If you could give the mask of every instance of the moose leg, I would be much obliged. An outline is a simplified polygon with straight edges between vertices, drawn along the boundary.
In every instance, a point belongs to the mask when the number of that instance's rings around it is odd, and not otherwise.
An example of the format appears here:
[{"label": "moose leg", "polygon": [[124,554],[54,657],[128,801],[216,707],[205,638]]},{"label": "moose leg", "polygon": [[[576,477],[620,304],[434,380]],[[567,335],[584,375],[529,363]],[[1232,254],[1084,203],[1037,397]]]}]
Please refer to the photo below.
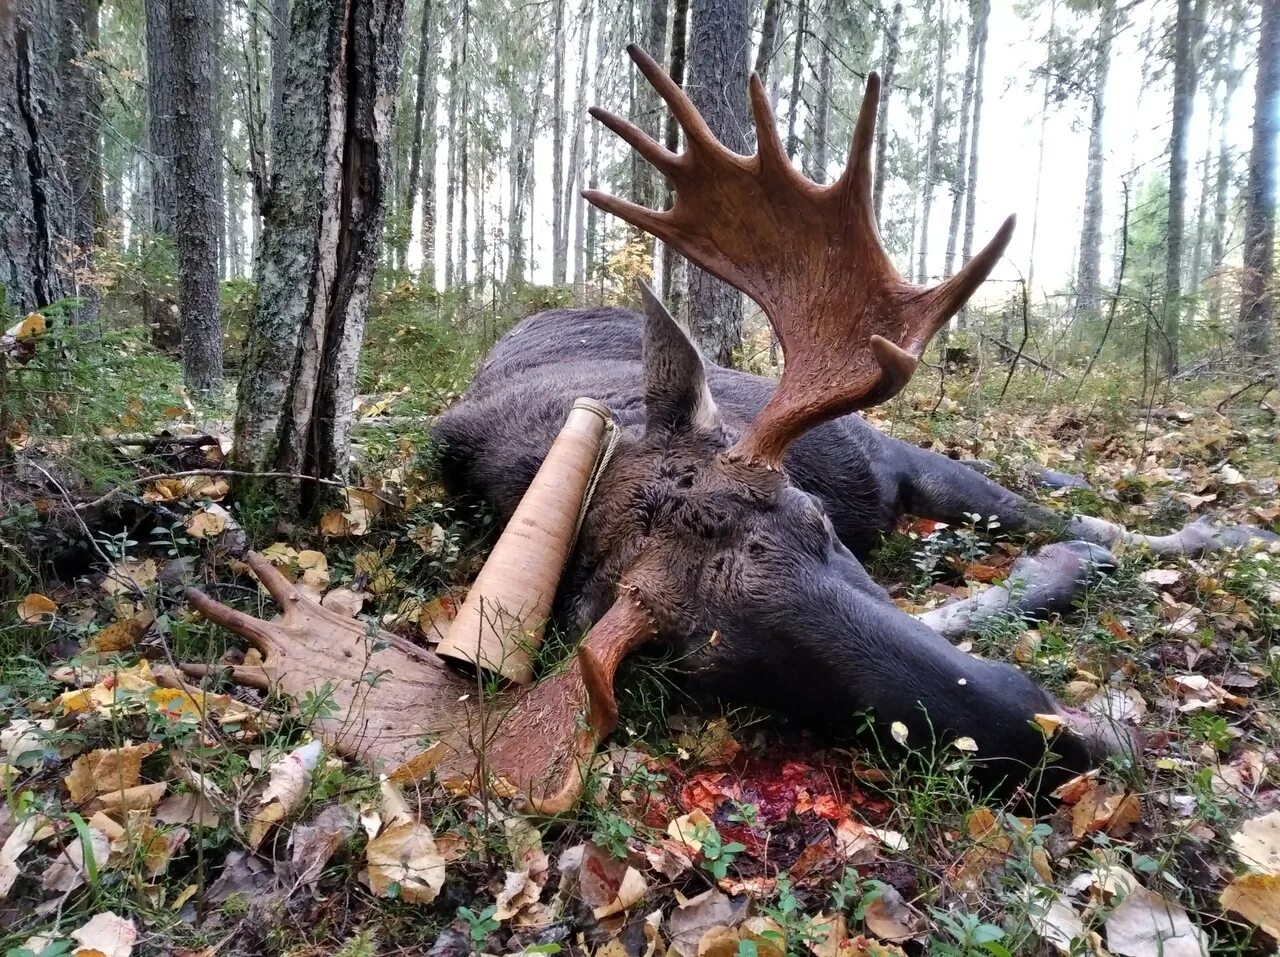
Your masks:
[{"label": "moose leg", "polygon": [[978,629],[991,620],[1011,615],[1023,618],[1035,618],[1066,610],[1097,571],[1114,567],[1115,559],[1106,548],[1086,541],[1070,541],[1051,544],[1035,553],[1019,557],[1005,580],[971,598],[958,600],[915,616],[919,620],[944,637],[954,639]]},{"label": "moose leg", "polygon": [[1268,543],[1280,541],[1274,533],[1248,525],[1216,527],[1203,518],[1170,535],[1150,535],[1131,531],[1113,522],[1089,516],[1068,517],[1007,490],[965,464],[888,437],[883,437],[885,458],[890,464],[893,477],[888,491],[896,496],[897,511],[946,522],[963,522],[972,514],[997,518],[1003,529],[1050,532],[1062,540],[1080,540],[1109,548],[1127,545],[1143,546],[1156,555],[1198,555],[1223,549],[1244,547],[1254,542]]}]

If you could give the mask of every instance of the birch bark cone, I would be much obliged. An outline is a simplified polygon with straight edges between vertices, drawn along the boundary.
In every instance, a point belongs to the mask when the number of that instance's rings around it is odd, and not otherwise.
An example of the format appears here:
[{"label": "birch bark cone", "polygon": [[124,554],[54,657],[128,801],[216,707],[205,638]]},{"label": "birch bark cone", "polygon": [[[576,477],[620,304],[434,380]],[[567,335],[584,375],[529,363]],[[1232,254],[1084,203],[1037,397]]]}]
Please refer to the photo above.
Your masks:
[{"label": "birch bark cone", "polygon": [[442,657],[470,668],[477,667],[523,686],[533,680],[533,655],[541,643],[559,581],[574,541],[579,515],[610,414],[607,407],[593,399],[578,398],[563,427],[473,585],[449,631],[436,650]]}]

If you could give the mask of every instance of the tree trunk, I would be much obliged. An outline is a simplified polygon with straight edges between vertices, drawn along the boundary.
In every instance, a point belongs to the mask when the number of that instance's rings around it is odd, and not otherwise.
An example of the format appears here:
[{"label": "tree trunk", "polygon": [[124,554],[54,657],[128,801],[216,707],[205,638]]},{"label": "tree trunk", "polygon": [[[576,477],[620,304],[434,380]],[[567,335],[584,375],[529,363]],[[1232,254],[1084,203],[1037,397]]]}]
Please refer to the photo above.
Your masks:
[{"label": "tree trunk", "polygon": [[[747,51],[749,47],[749,30],[746,0],[692,0],[690,54],[691,70],[686,92],[713,134],[729,149],[739,153],[746,153],[747,107]],[[738,291],[691,265],[688,270],[689,308],[690,326],[696,340],[712,360],[721,364],[730,364],[733,352],[741,343],[743,314],[741,296]]]},{"label": "tree trunk", "polygon": [[1039,116],[1039,132],[1035,186],[1027,265],[1026,284],[1029,295],[1035,295],[1034,279],[1039,221],[1041,189],[1043,180],[1046,126],[1050,110],[1050,78],[1054,48],[1057,0],[1051,0],[1049,29],[1046,42],[1046,58],[1043,70],[1041,110]]},{"label": "tree trunk", "polygon": [[966,174],[969,128],[973,104],[974,78],[978,46],[978,27],[977,23],[979,0],[970,3],[971,13],[967,63],[962,85],[962,96],[959,116],[960,124],[952,184],[952,200],[947,243],[943,266],[943,277],[950,277],[954,270],[956,252],[959,243],[961,220],[964,207],[964,197],[967,184]]},{"label": "tree trunk", "polygon": [[937,32],[937,40],[930,126],[926,150],[925,177],[923,188],[920,234],[918,250],[917,282],[923,285],[928,277],[928,237],[937,169],[939,144],[941,129],[947,40],[946,7],[944,1],[935,28]]},{"label": "tree trunk", "polygon": [[[641,45],[660,64],[666,59],[668,6],[668,0],[648,0],[647,9],[642,12],[642,28]],[[662,190],[661,177],[653,167],[633,152],[632,156],[636,187],[635,200],[641,204],[653,208],[659,203]],[[639,126],[655,140],[660,140],[661,119],[664,107],[657,93],[649,83],[641,83],[638,87],[640,107],[636,114]]]},{"label": "tree trunk", "polygon": [[[1228,46],[1222,60],[1225,65],[1223,73],[1224,89],[1222,97],[1215,188],[1213,229],[1211,243],[1211,270],[1215,272],[1222,266],[1225,249],[1226,231],[1231,180],[1232,157],[1228,133],[1231,117],[1231,106],[1234,96],[1242,81],[1243,70],[1234,67],[1235,53],[1240,37],[1240,21],[1235,21],[1230,32]],[[1215,325],[1220,321],[1223,293],[1222,282],[1214,282],[1211,290],[1207,318],[1210,324]]]},{"label": "tree trunk", "polygon": [[[964,226],[961,253],[961,266],[967,264],[972,256],[975,228],[979,148],[985,89],[985,60],[987,48],[990,0],[976,0],[975,29],[977,33],[977,56],[972,117],[970,127]],[[958,321],[960,328],[964,328],[968,319],[968,302],[960,310]]]},{"label": "tree trunk", "polygon": [[290,45],[290,0],[270,0],[269,7],[271,19],[270,30],[270,56],[269,121],[271,132],[271,149],[273,153],[277,147],[276,132],[282,119],[285,85]]},{"label": "tree trunk", "polygon": [[1241,286],[1240,347],[1247,356],[1260,357],[1268,356],[1272,306],[1271,298],[1273,281],[1276,193],[1278,116],[1280,112],[1280,0],[1263,0],[1257,62],[1253,132],[1245,206],[1244,264]]},{"label": "tree trunk", "polygon": [[176,242],[178,255],[184,383],[195,392],[208,392],[220,387],[223,378],[219,294],[219,236],[222,211],[217,204],[220,156],[216,151],[212,41],[215,9],[212,0],[171,0],[169,13],[173,48],[175,117],[174,138],[176,152],[175,175],[182,188],[176,210]]},{"label": "tree trunk", "polygon": [[[350,453],[351,406],[372,275],[377,262],[386,189],[386,151],[399,69],[404,0],[294,0],[291,16],[291,44],[275,170],[258,270],[259,297],[246,348],[235,429],[234,460],[240,470],[275,470],[341,480],[347,476]],[[303,487],[300,500],[307,505],[316,499],[317,488]]]},{"label": "tree trunk", "polygon": [[173,46],[169,18],[169,0],[145,0],[147,64],[148,128],[151,163],[151,231],[171,239],[175,236],[176,198],[173,89],[174,83]]},{"label": "tree trunk", "polygon": [[[435,70],[433,0],[423,0],[413,113],[410,152],[406,173],[406,182],[403,198],[406,221],[397,254],[401,263],[406,259],[414,207],[422,172],[424,133],[424,123],[434,127],[436,68]],[[426,270],[425,275],[433,275],[433,270]],[[427,263],[424,249],[424,271]]]},{"label": "tree trunk", "polygon": [[[600,258],[599,241],[599,214],[594,204],[588,204],[586,210],[586,224],[584,240],[585,254],[585,270],[588,281],[592,280],[596,275]],[[593,190],[599,189],[599,169],[600,135],[601,123],[591,123],[589,171],[588,187]],[[593,70],[593,84],[597,97],[601,88],[606,32],[602,25],[596,30]],[[664,37],[663,48],[666,46]]]},{"label": "tree trunk", "polygon": [[754,71],[760,78],[762,82],[767,82],[769,77],[769,71],[776,48],[779,22],[779,5],[778,0],[765,0],[761,25],[761,38],[754,66]]},{"label": "tree trunk", "polygon": [[[668,72],[676,86],[683,87],[685,77],[689,0],[674,0],[671,33],[671,52]],[[676,274],[681,257],[669,246],[663,243],[662,254],[662,297],[674,315],[678,315],[681,311],[679,299],[682,285],[676,281]],[[668,114],[665,131],[665,146],[669,151],[678,152],[680,144],[680,128],[673,115]],[[671,208],[673,195],[669,187],[665,187],[663,208]]]},{"label": "tree trunk", "polygon": [[1082,323],[1098,319],[1101,299],[1100,268],[1102,252],[1103,187],[1104,169],[1103,132],[1111,47],[1117,20],[1116,0],[1104,0],[1100,14],[1094,76],[1086,179],[1077,276],[1077,314]]},{"label": "tree trunk", "polygon": [[787,154],[789,159],[794,159],[799,147],[799,139],[797,131],[797,123],[802,97],[804,43],[808,30],[808,0],[799,0],[797,15],[797,24],[794,39],[792,73],[788,109],[787,132]]},{"label": "tree trunk", "polygon": [[1219,106],[1218,85],[1216,81],[1211,84],[1208,117],[1208,126],[1205,149],[1201,164],[1201,172],[1194,240],[1192,250],[1192,258],[1188,274],[1188,285],[1190,289],[1198,290],[1202,281],[1203,258],[1208,229],[1208,201],[1211,187],[1214,146],[1212,134],[1219,120]]},{"label": "tree trunk", "polygon": [[1169,205],[1167,235],[1163,316],[1162,364],[1164,373],[1171,378],[1179,369],[1182,258],[1184,234],[1184,214],[1187,166],[1187,140],[1195,90],[1195,74],[1192,48],[1196,14],[1192,0],[1178,0],[1174,42],[1173,104],[1170,149]]},{"label": "tree trunk", "polygon": [[832,47],[833,43],[831,13],[824,10],[817,75],[811,148],[808,154],[808,176],[816,182],[822,184],[826,182],[828,161],[828,134],[830,122],[832,87]]},{"label": "tree trunk", "polygon": [[99,132],[101,105],[97,88],[98,72],[94,65],[98,44],[98,0],[64,0],[57,4],[59,24],[58,68],[62,93],[61,114],[62,139],[61,158],[70,199],[71,228],[67,253],[70,260],[68,293],[83,302],[68,315],[72,322],[96,322],[99,309],[99,294],[92,282],[93,250],[102,217],[102,180]]},{"label": "tree trunk", "polygon": [[61,145],[58,121],[61,109],[58,73],[49,51],[56,49],[58,33],[52,4],[24,4],[0,3],[0,209],[5,210],[0,222],[0,307],[17,314],[42,309],[64,297],[68,279],[59,250],[69,238],[72,224],[64,184],[57,171]]},{"label": "tree trunk", "polygon": [[593,0],[584,0],[580,26],[581,31],[578,74],[574,105],[575,124],[570,150],[570,163],[565,192],[565,229],[564,246],[568,248],[569,211],[574,211],[574,284],[577,297],[580,302],[585,291],[584,280],[585,262],[582,257],[582,247],[585,237],[584,210],[585,202],[581,196],[583,184],[583,168],[585,148],[586,97],[591,35],[594,10]]},{"label": "tree trunk", "polygon": [[213,146],[212,160],[214,168],[214,204],[217,214],[214,228],[216,252],[217,275],[220,279],[227,274],[226,263],[225,211],[226,201],[225,179],[226,171],[226,152],[222,123],[224,86],[222,74],[224,61],[223,46],[224,9],[222,0],[211,0],[210,7],[211,24],[209,46],[210,68],[208,74],[209,79]]},{"label": "tree trunk", "polygon": [[458,48],[460,38],[455,34],[451,40],[451,58],[449,78],[448,117],[448,154],[446,188],[446,223],[444,244],[445,262],[445,289],[451,288],[454,283],[454,221],[457,186],[458,134],[458,109],[460,80]]},{"label": "tree trunk", "polygon": [[466,299],[469,273],[468,234],[468,191],[470,183],[470,130],[471,116],[469,109],[471,89],[467,74],[469,50],[470,8],[469,0],[464,0],[462,23],[460,34],[462,43],[460,61],[461,85],[457,113],[458,137],[457,167],[459,179],[457,188],[458,198],[458,254],[455,277]]},{"label": "tree trunk", "polygon": [[888,148],[889,108],[898,54],[903,9],[900,0],[894,4],[890,26],[886,35],[883,62],[881,96],[877,112],[875,173],[873,189],[873,199],[875,218],[879,223],[883,201],[885,173]]},{"label": "tree trunk", "polygon": [[565,7],[567,0],[553,0],[554,10],[553,79],[552,110],[552,179],[551,183],[553,208],[552,237],[552,284],[559,286],[566,282],[567,262],[567,247],[560,242],[564,231],[565,207],[563,193],[565,187],[564,168],[564,102],[565,42]]}]

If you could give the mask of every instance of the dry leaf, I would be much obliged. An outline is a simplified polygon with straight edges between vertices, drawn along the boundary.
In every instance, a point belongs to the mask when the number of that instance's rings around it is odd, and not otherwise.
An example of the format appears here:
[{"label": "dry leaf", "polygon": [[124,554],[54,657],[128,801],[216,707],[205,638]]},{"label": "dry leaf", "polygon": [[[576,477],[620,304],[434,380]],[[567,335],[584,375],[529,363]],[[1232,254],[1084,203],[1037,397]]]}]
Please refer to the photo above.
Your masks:
[{"label": "dry leaf", "polygon": [[1053,890],[1049,898],[1029,887],[1026,898],[1028,911],[1033,928],[1039,936],[1065,955],[1080,954],[1078,942],[1089,938],[1081,917],[1063,895]]},{"label": "dry leaf", "polygon": [[582,858],[579,874],[579,893],[584,903],[591,907],[597,920],[625,911],[643,897],[647,890],[647,883],[642,875],[624,861],[613,858],[608,851],[592,843],[587,843],[582,846]]},{"label": "dry leaf", "polygon": [[293,880],[300,886],[310,886],[319,880],[327,863],[343,842],[355,834],[358,827],[357,815],[353,809],[344,805],[333,804],[327,806],[308,824],[295,827],[290,839],[291,850],[290,871]]},{"label": "dry leaf", "polygon": [[1105,923],[1108,949],[1124,957],[1208,957],[1207,941],[1202,931],[1192,923],[1184,908],[1157,893],[1138,885],[1133,887],[1108,917]]},{"label": "dry leaf", "polygon": [[696,834],[715,828],[705,812],[700,809],[696,809],[671,821],[667,830],[668,835],[674,840],[686,846],[695,854],[700,853],[702,849],[702,845]]},{"label": "dry leaf", "polygon": [[119,748],[97,750],[81,756],[73,763],[71,772],[64,780],[72,801],[78,804],[108,792],[126,790],[140,784],[140,769],[142,760],[160,748],[157,742],[146,742],[139,745],[126,745]]},{"label": "dry leaf", "polygon": [[322,607],[341,615],[354,618],[359,614],[366,600],[373,596],[363,590],[358,592],[344,587],[339,587],[328,592],[321,600]]},{"label": "dry leaf", "polygon": [[18,862],[22,854],[26,851],[43,821],[42,815],[32,814],[19,823],[9,835],[0,849],[0,901],[5,899],[20,874]]},{"label": "dry leaf", "polygon": [[189,515],[185,521],[184,526],[187,532],[192,538],[201,539],[215,537],[221,534],[234,524],[230,514],[221,505],[211,504],[206,507]]},{"label": "dry leaf", "polygon": [[1220,902],[1224,909],[1231,911],[1261,929],[1275,940],[1280,942],[1280,874],[1245,874],[1236,877],[1222,892]]},{"label": "dry leaf", "polygon": [[116,621],[102,629],[91,641],[91,648],[102,653],[114,653],[132,648],[147,629],[149,622],[146,618],[135,617],[120,621]]},{"label": "dry leaf", "polygon": [[123,918],[109,911],[95,915],[83,926],[69,934],[80,946],[73,951],[73,957],[129,957],[137,940],[137,930],[132,920]]},{"label": "dry leaf", "polygon": [[[45,891],[66,894],[80,886],[88,879],[88,867],[86,861],[86,847],[78,832],[73,832],[76,836],[57,853],[43,875],[41,883]],[[92,854],[95,870],[104,870],[111,850],[111,842],[107,834],[95,827],[88,827],[89,841],[88,851]]]},{"label": "dry leaf", "polygon": [[277,761],[271,766],[268,784],[260,799],[261,806],[251,822],[249,834],[249,845],[256,850],[272,827],[298,808],[310,785],[311,775],[318,762],[322,746],[320,740],[303,745]]},{"label": "dry leaf", "polygon": [[219,822],[219,815],[217,810],[202,793],[195,792],[188,792],[167,797],[156,807],[155,817],[163,823],[177,825],[195,824],[204,827],[216,827]]},{"label": "dry leaf", "polygon": [[422,822],[413,822],[389,828],[368,844],[366,879],[376,895],[385,896],[392,885],[398,885],[400,897],[408,902],[426,904],[435,899],[443,885],[445,876],[445,861],[438,851],[430,829]]},{"label": "dry leaf", "polygon": [[733,902],[728,896],[716,889],[711,889],[693,898],[681,902],[668,917],[669,953],[677,957],[697,957],[700,943],[707,931],[716,927],[735,927],[742,922],[745,915],[745,904]]},{"label": "dry leaf", "polygon": [[882,884],[878,892],[866,909],[864,918],[868,930],[879,939],[892,942],[903,941],[922,936],[927,930],[927,923],[923,915],[905,902],[896,888],[888,884]]},{"label": "dry leaf", "polygon": [[38,624],[52,620],[57,611],[58,605],[45,595],[37,593],[30,593],[18,604],[17,613],[20,620],[27,624]]},{"label": "dry leaf", "polygon": [[1232,836],[1232,843],[1237,853],[1245,865],[1252,870],[1270,874],[1280,874],[1280,810],[1275,810],[1263,816],[1246,821],[1237,833]]},{"label": "dry leaf", "polygon": [[127,558],[115,564],[101,583],[101,590],[106,594],[114,596],[132,594],[136,591],[145,591],[147,587],[156,581],[158,574],[156,562],[152,559],[137,559]]},{"label": "dry leaf", "polygon": [[877,856],[879,842],[879,838],[863,826],[849,818],[842,818],[837,824],[835,830],[836,849],[842,858],[847,862],[854,864],[868,863]]}]

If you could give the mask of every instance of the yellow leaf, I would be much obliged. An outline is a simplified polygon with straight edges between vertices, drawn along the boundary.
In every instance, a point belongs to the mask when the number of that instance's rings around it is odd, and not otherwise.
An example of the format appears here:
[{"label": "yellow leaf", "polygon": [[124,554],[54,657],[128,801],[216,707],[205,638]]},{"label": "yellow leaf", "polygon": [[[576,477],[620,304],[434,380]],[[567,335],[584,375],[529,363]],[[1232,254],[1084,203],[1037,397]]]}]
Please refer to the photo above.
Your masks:
[{"label": "yellow leaf", "polygon": [[52,620],[57,610],[57,604],[47,597],[38,593],[30,593],[19,603],[17,611],[20,620],[27,624],[35,624]]},{"label": "yellow leaf", "polygon": [[19,325],[13,337],[18,341],[28,341],[43,335],[47,328],[46,320],[41,314],[32,312]]},{"label": "yellow leaf", "polygon": [[208,508],[195,512],[188,516],[184,524],[187,532],[191,537],[199,539],[213,537],[219,535],[227,529],[230,516],[221,506],[213,505]]},{"label": "yellow leaf", "polygon": [[428,904],[434,900],[443,886],[446,866],[429,828],[421,822],[411,822],[389,828],[368,844],[366,853],[368,864],[366,875],[370,887],[376,895],[385,895],[392,884],[397,885],[401,899],[414,903]]},{"label": "yellow leaf", "polygon": [[1280,874],[1246,874],[1238,876],[1225,888],[1220,897],[1221,905],[1258,927],[1274,939],[1280,940]]},{"label": "yellow leaf", "polygon": [[160,748],[157,742],[146,742],[139,745],[126,745],[119,748],[97,750],[81,756],[75,760],[70,773],[64,780],[71,798],[77,804],[107,792],[118,791],[134,787],[140,783],[140,768],[142,760]]},{"label": "yellow leaf", "polygon": [[91,646],[96,650],[103,653],[118,652],[132,647],[146,630],[148,622],[140,618],[132,618],[115,622],[107,626],[91,639]]}]

